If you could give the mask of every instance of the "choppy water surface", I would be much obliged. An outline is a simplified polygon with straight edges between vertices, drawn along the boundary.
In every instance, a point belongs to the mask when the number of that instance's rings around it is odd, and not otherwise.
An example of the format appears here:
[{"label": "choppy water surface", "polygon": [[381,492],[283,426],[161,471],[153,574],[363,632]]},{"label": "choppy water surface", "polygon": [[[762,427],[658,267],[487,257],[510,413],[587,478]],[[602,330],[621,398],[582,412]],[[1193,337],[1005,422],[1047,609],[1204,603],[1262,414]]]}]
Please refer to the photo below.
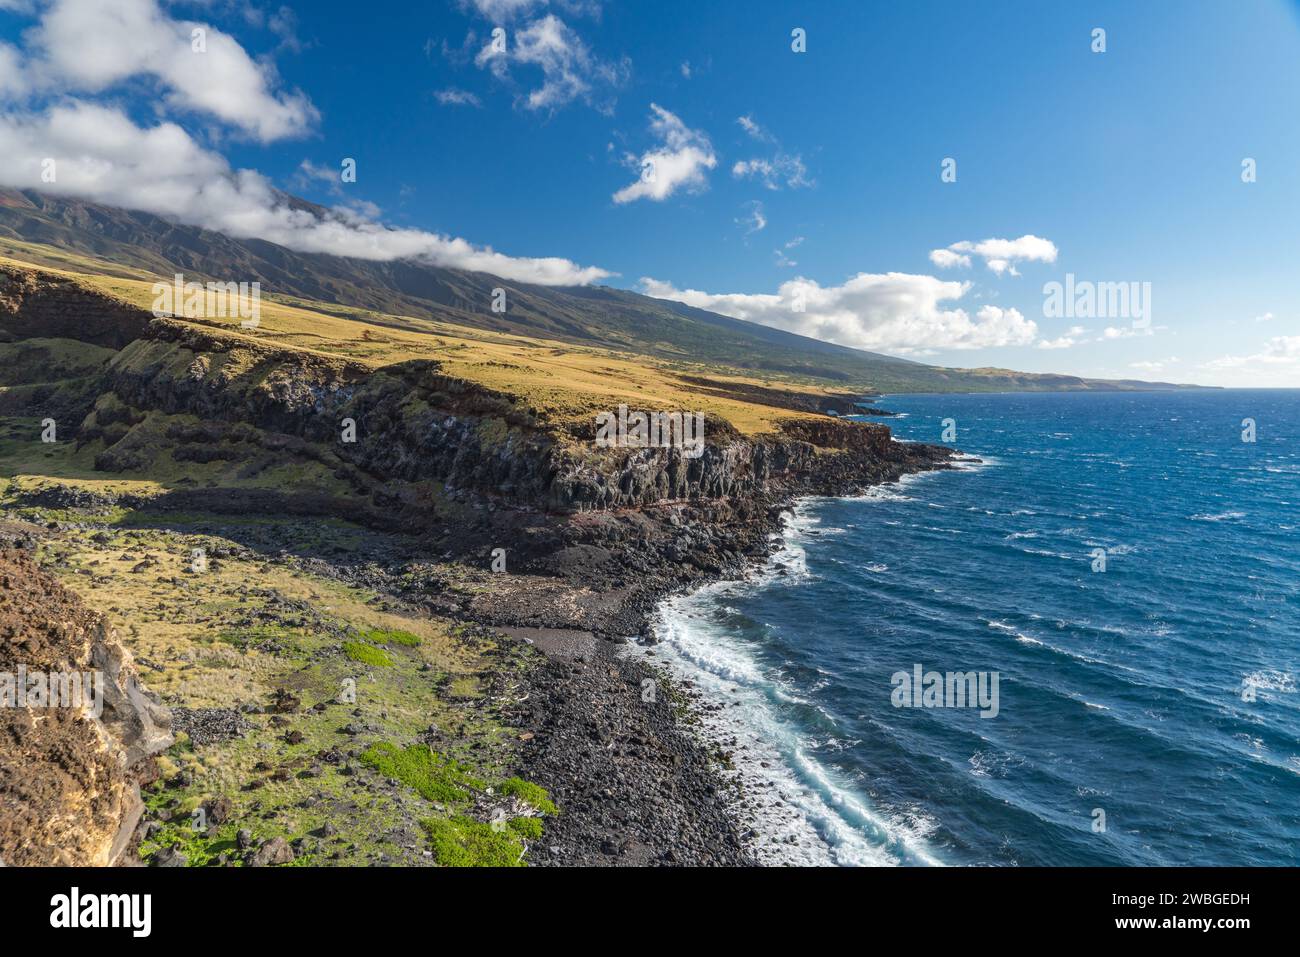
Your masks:
[{"label": "choppy water surface", "polygon": [[[736,741],[746,792],[761,806],[761,851],[776,860],[849,864],[1300,864],[1300,500],[1300,392],[1226,391],[1176,394],[1074,394],[890,397],[879,404],[906,415],[888,421],[900,438],[938,442],[946,419],[955,419],[958,447],[986,461],[959,471],[914,477],[856,499],[812,500],[793,510],[781,554],[751,581],[719,584],[669,602],[661,609],[659,658],[726,703],[711,732]],[[895,708],[891,675],[916,667],[941,672],[997,672],[997,716],[982,719],[978,708]],[[1256,442],[1241,441],[1244,418],[1256,420]]]}]

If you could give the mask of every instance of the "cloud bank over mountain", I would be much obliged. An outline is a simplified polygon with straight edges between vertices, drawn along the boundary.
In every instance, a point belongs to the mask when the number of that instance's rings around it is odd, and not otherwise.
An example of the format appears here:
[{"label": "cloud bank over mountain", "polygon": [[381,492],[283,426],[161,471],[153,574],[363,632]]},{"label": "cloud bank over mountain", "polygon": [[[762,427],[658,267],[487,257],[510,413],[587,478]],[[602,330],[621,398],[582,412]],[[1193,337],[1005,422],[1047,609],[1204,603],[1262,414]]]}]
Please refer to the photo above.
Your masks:
[{"label": "cloud bank over mountain", "polygon": [[[389,229],[363,204],[335,209],[323,216],[295,206],[257,170],[233,168],[223,155],[200,143],[181,124],[189,119],[223,124],[234,133],[265,143],[309,134],[321,117],[305,93],[283,89],[272,67],[253,59],[232,36],[196,21],[172,19],[155,0],[57,0],[31,7],[37,23],[25,33],[25,47],[0,46],[0,185],[48,192],[141,210],[242,238],[260,238],[299,251],[381,260],[414,259],[440,266],[490,272],[512,281],[581,286],[609,277],[612,272],[559,257],[514,257],[460,238],[414,229]],[[174,114],[151,125],[138,124],[116,101],[105,99],[130,82],[152,83],[158,92],[160,110]]]}]

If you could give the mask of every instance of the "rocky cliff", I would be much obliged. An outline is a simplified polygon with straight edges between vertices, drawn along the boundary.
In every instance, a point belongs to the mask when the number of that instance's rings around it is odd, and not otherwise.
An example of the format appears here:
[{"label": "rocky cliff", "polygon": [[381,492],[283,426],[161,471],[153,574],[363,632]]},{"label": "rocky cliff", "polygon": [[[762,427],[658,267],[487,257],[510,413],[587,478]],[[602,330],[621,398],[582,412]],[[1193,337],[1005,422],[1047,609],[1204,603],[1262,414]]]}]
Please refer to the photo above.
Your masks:
[{"label": "rocky cliff", "polygon": [[[159,447],[155,434],[132,434],[152,414],[200,419],[202,427],[173,422],[169,437],[180,444],[179,457],[257,458],[266,454],[298,456],[324,464],[376,514],[428,512],[438,501],[484,499],[503,505],[564,513],[752,497],[774,484],[812,491],[836,491],[859,481],[876,481],[891,464],[926,457],[925,450],[896,445],[885,426],[825,420],[793,420],[782,435],[746,438],[718,419],[705,422],[705,453],[692,459],[675,449],[596,449],[592,434],[571,434],[545,423],[516,397],[442,374],[436,362],[414,361],[373,369],[358,362],[260,343],[248,336],[163,318],[43,273],[8,270],[0,296],[0,326],[13,338],[62,337],[118,349],[94,386],[96,406],[75,428],[78,442],[105,441],[96,465],[107,473],[147,469]],[[318,488],[289,490],[320,498]]]},{"label": "rocky cliff", "polygon": [[[6,865],[109,865],[123,862],[131,854],[131,842],[143,808],[138,784],[152,772],[151,757],[171,744],[170,713],[144,688],[131,658],[105,620],[39,568],[27,551],[0,549],[0,858]],[[91,676],[100,690],[88,692],[83,684],[78,704],[44,698],[19,702],[18,685],[49,680],[44,676]]]}]

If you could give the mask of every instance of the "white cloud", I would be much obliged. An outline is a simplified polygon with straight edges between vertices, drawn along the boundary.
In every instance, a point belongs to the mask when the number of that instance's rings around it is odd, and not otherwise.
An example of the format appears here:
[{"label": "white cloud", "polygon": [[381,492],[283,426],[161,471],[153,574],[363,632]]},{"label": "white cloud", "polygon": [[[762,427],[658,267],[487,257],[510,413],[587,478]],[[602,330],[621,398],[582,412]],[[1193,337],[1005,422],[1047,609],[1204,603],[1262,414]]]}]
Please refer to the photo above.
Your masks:
[{"label": "white cloud", "polygon": [[1271,361],[1289,363],[1300,360],[1300,336],[1278,336],[1269,340],[1264,353]]},{"label": "white cloud", "polygon": [[1150,327],[1142,328],[1107,326],[1097,341],[1113,341],[1137,337],[1149,336],[1155,334]]},{"label": "white cloud", "polygon": [[781,268],[793,268],[799,264],[787,255],[788,251],[797,248],[805,241],[804,237],[796,237],[785,243],[781,248],[774,250],[774,258],[777,266]]},{"label": "white cloud", "polygon": [[615,203],[624,204],[643,198],[662,202],[679,189],[700,190],[706,187],[705,171],[716,167],[717,160],[707,136],[700,131],[690,129],[674,114],[652,102],[650,128],[660,142],[659,146],[643,153],[634,163],[642,174],[637,181],[617,191],[612,197]]},{"label": "white cloud", "polygon": [[548,14],[507,35],[504,50],[490,38],[474,59],[478,67],[487,67],[501,80],[509,79],[512,64],[541,69],[543,83],[524,97],[525,106],[530,110],[556,109],[580,98],[606,113],[613,109],[609,92],[625,82],[630,72],[630,62],[625,58],[613,64],[596,58],[580,36],[554,14]]},{"label": "white cloud", "polygon": [[1268,339],[1261,351],[1248,355],[1227,355],[1202,364],[1198,367],[1211,374],[1219,385],[1261,388],[1296,388],[1300,383],[1300,336],[1279,336]]},{"label": "white cloud", "polygon": [[20,55],[16,48],[8,44],[0,43],[0,101],[24,93],[27,87],[27,83]]},{"label": "white cloud", "polygon": [[441,104],[457,106],[466,105],[476,107],[481,107],[481,102],[478,96],[470,91],[454,88],[449,88],[435,92],[435,97]]},{"label": "white cloud", "polygon": [[1129,367],[1147,373],[1157,373],[1161,372],[1169,366],[1180,363],[1180,358],[1173,356],[1164,359],[1136,361],[1129,364]]},{"label": "white cloud", "polygon": [[298,35],[299,24],[296,13],[289,6],[281,6],[268,20],[268,29],[280,39],[280,48],[296,53],[301,52],[306,47]]},{"label": "white cloud", "polygon": [[300,163],[295,175],[296,182],[305,184],[318,183],[323,184],[335,192],[341,192],[341,170],[318,164],[309,159],[304,159]]},{"label": "white cloud", "polygon": [[1254,321],[1258,323],[1268,322],[1273,320],[1274,316],[1272,312],[1268,312],[1255,317]]},{"label": "white cloud", "polygon": [[930,261],[939,268],[951,268],[958,267],[969,268],[971,264],[970,256],[953,252],[946,249],[935,249],[929,255]]},{"label": "white cloud", "polygon": [[747,210],[747,214],[736,220],[737,225],[746,226],[746,235],[760,231],[767,226],[767,222],[762,203],[757,201],[752,201],[744,205]]},{"label": "white cloud", "polygon": [[[972,315],[965,308],[945,306],[962,298],[971,286],[967,283],[941,280],[930,276],[898,273],[878,274],[860,274],[839,286],[825,287],[802,277],[782,283],[776,294],[712,294],[696,290],[683,290],[649,277],[640,280],[643,293],[851,347],[907,354],[942,349],[970,349],[1031,344],[1037,336],[1037,325],[1016,310],[984,305]],[[804,311],[795,311],[801,302]]]},{"label": "white cloud", "polygon": [[930,254],[930,261],[941,268],[967,267],[971,265],[971,255],[980,257],[991,271],[997,274],[1019,275],[1016,264],[1020,262],[1055,262],[1058,254],[1057,248],[1051,241],[1031,235],[1025,235],[1013,240],[1003,239],[987,239],[979,242],[963,241],[951,244],[945,249],[935,249]]},{"label": "white cloud", "polygon": [[[120,111],[94,104],[63,103],[42,114],[0,114],[0,186],[35,189],[149,212],[242,238],[259,238],[299,251],[380,260],[411,259],[440,266],[488,272],[515,281],[560,285],[591,283],[611,275],[603,269],[579,266],[563,258],[516,258],[455,238],[414,229],[390,229],[367,218],[365,206],[337,210],[324,219],[305,209],[292,209],[264,176],[250,169],[232,170],[225,158],[202,147],[173,122],[142,129]],[[57,183],[42,182],[42,160],[48,157],[57,161]]]},{"label": "white cloud", "polygon": [[1288,367],[1300,365],[1300,335],[1272,337],[1266,344],[1262,352],[1245,356],[1225,356],[1204,364],[1207,369],[1241,369],[1251,367]]},{"label": "white cloud", "polygon": [[[152,76],[164,87],[166,104],[174,108],[210,114],[264,142],[306,134],[319,117],[308,98],[300,92],[276,91],[277,79],[272,68],[255,62],[233,37],[200,22],[174,20],[162,11],[155,0],[55,0],[43,12],[39,23],[29,32],[26,70],[31,86],[44,91],[101,93],[135,76]],[[205,29],[206,53],[192,49],[192,30]]]},{"label": "white cloud", "polygon": [[776,145],[776,153],[769,158],[759,157],[735,162],[731,170],[733,177],[738,179],[751,178],[759,180],[769,190],[779,190],[783,185],[793,189],[812,186],[801,156],[790,154],[781,149],[777,139],[749,115],[737,117],[737,122],[751,138],[757,141]]},{"label": "white cloud", "polygon": [[1066,334],[1055,339],[1049,340],[1040,340],[1036,343],[1036,347],[1045,350],[1056,350],[1070,348],[1078,344],[1082,335],[1086,333],[1087,329],[1081,326],[1074,326],[1069,329]]},{"label": "white cloud", "polygon": [[753,119],[751,115],[746,115],[737,118],[737,123],[753,138],[761,141],[765,141],[769,139],[768,135],[764,132],[761,126]]},{"label": "white cloud", "polygon": [[778,190],[784,185],[790,188],[798,188],[810,186],[806,168],[800,157],[779,153],[771,159],[757,158],[745,161],[737,161],[732,168],[732,175],[736,178],[752,178],[760,180],[767,189]]},{"label": "white cloud", "polygon": [[500,23],[509,22],[519,15],[530,12],[532,8],[546,5],[547,0],[462,0],[461,6],[467,9],[471,8],[486,18]]}]

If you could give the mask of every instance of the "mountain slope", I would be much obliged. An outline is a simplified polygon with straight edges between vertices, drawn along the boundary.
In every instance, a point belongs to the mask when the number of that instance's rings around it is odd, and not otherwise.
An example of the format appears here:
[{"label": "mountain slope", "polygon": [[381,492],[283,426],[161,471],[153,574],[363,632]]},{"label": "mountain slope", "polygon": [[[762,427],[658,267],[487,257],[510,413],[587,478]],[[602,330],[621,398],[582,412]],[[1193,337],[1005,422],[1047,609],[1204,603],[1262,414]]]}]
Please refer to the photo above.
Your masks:
[{"label": "mountain slope", "polygon": [[[370,312],[439,320],[475,328],[625,351],[660,358],[718,363],[768,374],[810,378],[880,392],[1169,389],[1178,387],[1160,383],[1097,380],[996,369],[967,370],[938,367],[835,345],[687,306],[608,287],[549,287],[512,282],[489,275],[408,262],[380,262],[297,252],[260,240],[240,240],[200,228],[180,225],[150,214],[48,196],[34,191],[0,190],[0,252],[45,265],[60,265],[39,250],[17,249],[5,240],[49,246],[98,260],[104,272],[141,278],[140,272],[168,277],[180,271],[187,279],[260,282],[264,291],[283,301],[303,300],[336,304],[342,317],[366,321]],[[491,312],[494,288],[507,290],[508,311],[503,315]]]}]

